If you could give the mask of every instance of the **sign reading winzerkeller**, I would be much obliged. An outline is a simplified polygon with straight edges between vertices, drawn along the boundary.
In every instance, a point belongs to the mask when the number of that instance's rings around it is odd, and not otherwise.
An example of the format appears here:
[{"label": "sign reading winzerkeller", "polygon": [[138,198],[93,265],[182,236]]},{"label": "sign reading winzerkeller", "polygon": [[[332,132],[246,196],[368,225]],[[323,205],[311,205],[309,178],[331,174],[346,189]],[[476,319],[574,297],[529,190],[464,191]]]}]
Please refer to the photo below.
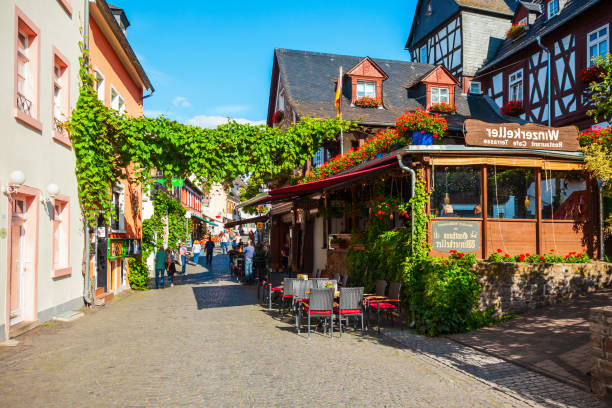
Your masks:
[{"label": "sign reading winzerkeller", "polygon": [[472,119],[467,119],[464,123],[464,127],[465,141],[466,145],[479,146],[509,148],[518,148],[544,150],[559,151],[577,151],[579,147],[578,137],[580,132],[576,126],[570,126],[554,128],[531,123],[522,124],[516,123],[488,123]]}]

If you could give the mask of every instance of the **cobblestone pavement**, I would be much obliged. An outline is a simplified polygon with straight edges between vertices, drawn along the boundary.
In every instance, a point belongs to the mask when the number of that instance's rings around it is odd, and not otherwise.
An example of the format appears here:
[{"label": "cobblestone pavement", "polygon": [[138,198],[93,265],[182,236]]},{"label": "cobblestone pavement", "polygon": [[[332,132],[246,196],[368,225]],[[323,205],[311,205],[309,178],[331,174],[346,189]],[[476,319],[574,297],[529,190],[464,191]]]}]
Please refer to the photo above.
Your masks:
[{"label": "cobblestone pavement", "polygon": [[605,403],[598,399],[592,394],[573,387],[535,372],[528,370],[496,357],[459,344],[446,338],[427,338],[410,332],[391,328],[382,330],[384,334],[400,343],[407,349],[420,354],[425,358],[432,359],[446,366],[460,370],[487,384],[531,405],[550,407],[609,407]]},{"label": "cobblestone pavement", "polygon": [[[331,339],[317,332],[309,338],[296,334],[288,318],[284,320],[255,304],[255,287],[236,284],[227,274],[227,256],[217,254],[211,272],[202,266],[190,265],[187,276],[178,278],[175,287],[122,295],[99,311],[90,313],[75,322],[45,325],[21,337],[17,348],[0,348],[0,407],[237,407],[300,406],[447,407],[521,407],[534,405],[505,388],[478,378],[466,366],[455,365],[471,374],[457,370],[434,353],[434,358],[429,358],[419,349],[412,351],[385,336],[349,334]],[[562,391],[551,385],[550,394]],[[438,345],[422,338],[423,344]],[[458,352],[454,351],[448,358],[455,359]],[[589,399],[589,407],[596,406]]]}]

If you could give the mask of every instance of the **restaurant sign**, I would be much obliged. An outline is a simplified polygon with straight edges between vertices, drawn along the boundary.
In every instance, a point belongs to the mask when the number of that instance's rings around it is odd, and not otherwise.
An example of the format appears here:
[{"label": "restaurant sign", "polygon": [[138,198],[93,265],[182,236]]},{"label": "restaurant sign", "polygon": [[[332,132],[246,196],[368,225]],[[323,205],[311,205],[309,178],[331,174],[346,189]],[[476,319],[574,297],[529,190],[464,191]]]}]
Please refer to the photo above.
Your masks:
[{"label": "restaurant sign", "polygon": [[466,145],[473,146],[496,147],[505,148],[516,148],[557,151],[578,151],[579,147],[579,132],[578,128],[574,126],[558,127],[549,127],[531,123],[520,124],[518,123],[489,123],[472,119],[467,119],[464,123],[464,132]]},{"label": "restaurant sign", "polygon": [[441,252],[447,252],[454,250],[461,252],[474,252],[479,250],[480,246],[480,224],[476,222],[470,221],[448,220],[450,221],[433,221],[433,232],[432,249]]}]

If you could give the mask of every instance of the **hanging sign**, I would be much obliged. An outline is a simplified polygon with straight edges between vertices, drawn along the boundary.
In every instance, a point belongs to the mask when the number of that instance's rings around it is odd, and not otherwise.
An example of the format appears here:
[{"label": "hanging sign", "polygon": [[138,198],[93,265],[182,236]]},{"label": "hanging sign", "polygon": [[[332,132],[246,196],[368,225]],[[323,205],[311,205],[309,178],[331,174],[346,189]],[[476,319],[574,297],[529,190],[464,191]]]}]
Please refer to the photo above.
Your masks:
[{"label": "hanging sign", "polygon": [[263,230],[263,222],[258,222],[257,225],[257,229],[259,230]]},{"label": "hanging sign", "polygon": [[171,181],[171,186],[176,187],[182,187],[183,185],[183,179],[177,178],[172,178]]},{"label": "hanging sign", "polygon": [[441,252],[447,252],[454,250],[461,252],[474,252],[479,250],[480,246],[480,223],[469,221],[450,220],[448,221],[434,221],[432,226],[433,230],[432,249]]},{"label": "hanging sign", "polygon": [[576,126],[556,127],[549,127],[531,123],[522,124],[516,123],[489,123],[467,118],[464,123],[464,133],[466,145],[473,146],[495,147],[502,148],[516,148],[555,151],[578,151],[579,147],[579,131]]}]

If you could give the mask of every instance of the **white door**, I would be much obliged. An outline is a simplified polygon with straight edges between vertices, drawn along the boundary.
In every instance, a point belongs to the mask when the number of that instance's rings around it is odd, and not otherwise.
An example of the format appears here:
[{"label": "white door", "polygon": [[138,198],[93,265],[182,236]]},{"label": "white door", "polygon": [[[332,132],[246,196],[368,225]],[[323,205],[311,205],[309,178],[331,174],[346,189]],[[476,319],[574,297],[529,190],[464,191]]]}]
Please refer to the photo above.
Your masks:
[{"label": "white door", "polygon": [[19,215],[13,216],[11,228],[11,259],[12,263],[11,267],[10,286],[10,325],[13,325],[24,320],[24,282],[26,266],[25,251],[25,232],[24,221]]}]

